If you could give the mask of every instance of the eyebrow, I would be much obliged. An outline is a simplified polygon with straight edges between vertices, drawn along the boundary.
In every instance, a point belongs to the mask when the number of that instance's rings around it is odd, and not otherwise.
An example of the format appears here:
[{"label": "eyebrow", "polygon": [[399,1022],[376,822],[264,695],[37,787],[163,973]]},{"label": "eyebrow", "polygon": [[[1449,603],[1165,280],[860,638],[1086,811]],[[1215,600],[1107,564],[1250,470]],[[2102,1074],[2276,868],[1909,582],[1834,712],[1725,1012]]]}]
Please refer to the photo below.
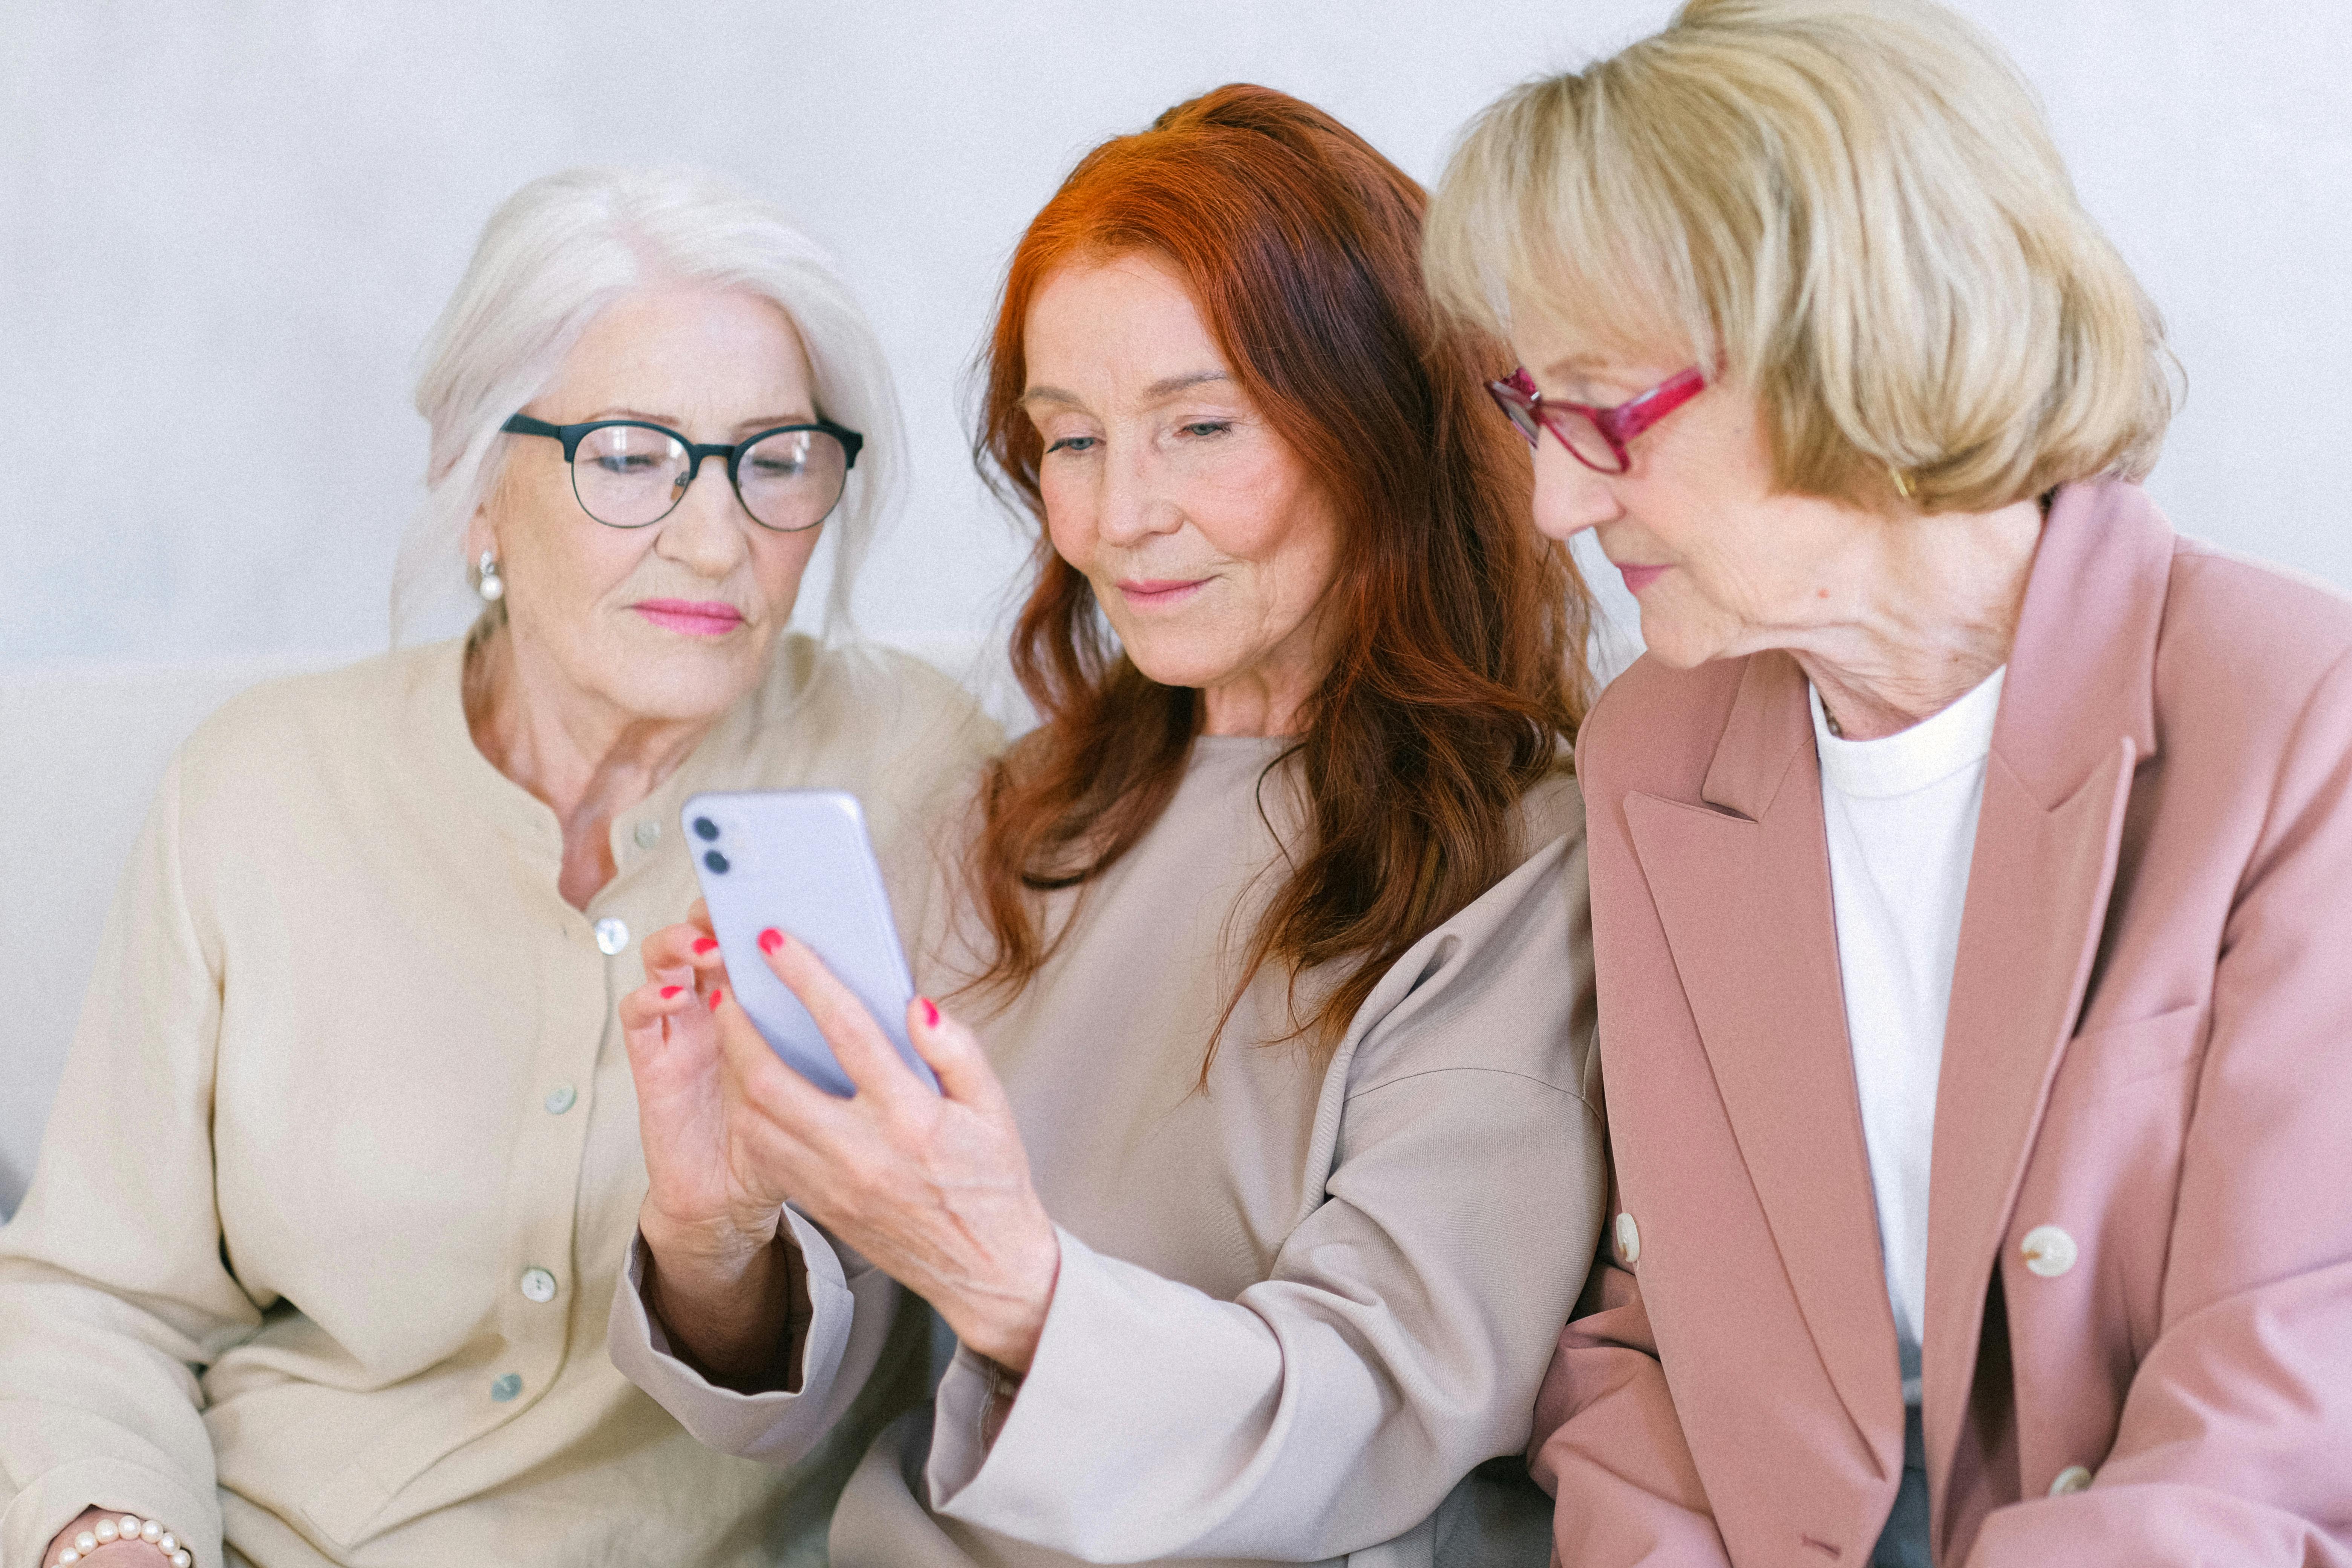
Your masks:
[{"label": "eyebrow", "polygon": [[1557,360],[1541,368],[1540,374],[1544,379],[1559,380],[1586,374],[1594,370],[1605,367],[1606,362],[1602,356],[1587,352],[1578,352]]},{"label": "eyebrow", "polygon": [[[1232,381],[1231,374],[1223,370],[1206,370],[1162,378],[1144,390],[1144,402],[1156,403],[1192,387],[1211,383]],[[1046,402],[1082,406],[1084,401],[1073,393],[1055,386],[1032,386],[1024,393],[1022,403]]]},{"label": "eyebrow", "polygon": [[[674,415],[615,406],[594,413],[579,423],[589,423],[611,419],[629,420],[659,425],[683,432],[684,422]],[[778,416],[773,415],[758,416],[740,421],[731,428],[738,433],[749,433],[783,426],[814,423],[814,414],[804,411]]]}]

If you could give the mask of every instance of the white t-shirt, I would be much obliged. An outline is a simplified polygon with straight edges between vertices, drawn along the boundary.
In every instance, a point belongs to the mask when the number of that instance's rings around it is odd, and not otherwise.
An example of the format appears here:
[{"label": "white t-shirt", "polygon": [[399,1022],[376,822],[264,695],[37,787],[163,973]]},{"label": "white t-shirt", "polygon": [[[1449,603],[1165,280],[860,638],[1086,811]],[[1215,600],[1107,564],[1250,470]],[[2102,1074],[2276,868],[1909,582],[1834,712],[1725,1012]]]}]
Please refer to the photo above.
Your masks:
[{"label": "white t-shirt", "polygon": [[1969,870],[2005,668],[1935,716],[1891,737],[1852,742],[1831,734],[1819,692],[1810,694],[1821,769],[1843,996],[1906,1404],[1919,1402],[1920,1335],[1924,1325],[1930,1165],[1937,1084]]}]

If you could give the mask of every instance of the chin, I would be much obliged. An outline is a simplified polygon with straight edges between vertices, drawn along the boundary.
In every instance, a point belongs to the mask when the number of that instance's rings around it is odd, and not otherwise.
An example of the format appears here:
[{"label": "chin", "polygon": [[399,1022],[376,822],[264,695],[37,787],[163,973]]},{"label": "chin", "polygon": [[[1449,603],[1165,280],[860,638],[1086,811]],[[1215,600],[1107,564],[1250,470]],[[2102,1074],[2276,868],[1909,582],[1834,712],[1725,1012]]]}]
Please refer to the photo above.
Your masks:
[{"label": "chin", "polygon": [[1146,678],[1160,685],[1198,689],[1213,683],[1226,672],[1229,665],[1216,652],[1183,646],[1184,639],[1168,636],[1164,627],[1156,635],[1147,632],[1133,636],[1114,626],[1120,637],[1120,645],[1127,657]]},{"label": "chin", "polygon": [[1667,618],[1645,614],[1642,616],[1641,630],[1646,653],[1669,668],[1688,670],[1724,657],[1728,650],[1716,639],[1694,633],[1693,629],[1671,624],[1659,625]]},{"label": "chin", "polygon": [[723,656],[715,650],[674,650],[667,658],[633,662],[614,674],[606,688],[609,699],[644,719],[675,721],[711,721],[725,713],[755,687],[765,666],[762,661]]}]

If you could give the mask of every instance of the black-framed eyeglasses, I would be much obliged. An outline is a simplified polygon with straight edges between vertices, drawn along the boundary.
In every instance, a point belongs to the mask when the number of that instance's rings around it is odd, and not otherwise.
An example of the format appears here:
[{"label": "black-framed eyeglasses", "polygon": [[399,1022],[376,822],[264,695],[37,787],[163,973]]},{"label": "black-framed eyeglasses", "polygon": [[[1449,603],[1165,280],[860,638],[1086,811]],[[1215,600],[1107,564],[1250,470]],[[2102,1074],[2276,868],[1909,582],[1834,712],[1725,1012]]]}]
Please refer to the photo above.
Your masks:
[{"label": "black-framed eyeglasses", "polygon": [[730,485],[751,520],[772,531],[802,531],[822,523],[837,504],[862,446],[862,435],[825,420],[770,427],[732,445],[697,444],[667,426],[636,420],[601,420],[558,426],[518,413],[501,426],[505,433],[551,437],[561,442],[577,500],[591,518],[607,526],[627,529],[646,527],[667,517],[685,496],[705,458],[723,458]]}]

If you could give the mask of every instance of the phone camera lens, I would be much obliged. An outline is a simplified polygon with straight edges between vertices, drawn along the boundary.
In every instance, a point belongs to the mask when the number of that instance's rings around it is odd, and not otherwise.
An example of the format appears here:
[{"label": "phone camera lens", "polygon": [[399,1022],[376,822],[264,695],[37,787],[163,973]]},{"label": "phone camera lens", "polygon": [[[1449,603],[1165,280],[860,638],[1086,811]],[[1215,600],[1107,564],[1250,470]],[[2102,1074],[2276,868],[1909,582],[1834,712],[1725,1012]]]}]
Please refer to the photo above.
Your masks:
[{"label": "phone camera lens", "polygon": [[703,858],[705,864],[712,873],[724,874],[730,869],[730,863],[724,855],[715,848],[707,852]]},{"label": "phone camera lens", "polygon": [[694,833],[706,842],[715,841],[719,836],[719,829],[712,820],[706,816],[698,816],[692,824]]}]

